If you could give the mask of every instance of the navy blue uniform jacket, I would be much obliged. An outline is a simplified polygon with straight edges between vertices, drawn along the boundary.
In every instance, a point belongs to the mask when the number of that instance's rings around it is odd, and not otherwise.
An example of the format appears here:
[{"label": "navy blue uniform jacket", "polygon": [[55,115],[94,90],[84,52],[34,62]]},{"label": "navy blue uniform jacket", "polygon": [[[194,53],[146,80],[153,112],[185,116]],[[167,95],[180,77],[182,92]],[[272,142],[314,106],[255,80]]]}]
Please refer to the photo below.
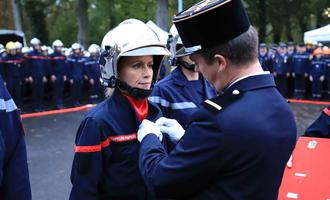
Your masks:
[{"label": "navy blue uniform jacket", "polygon": [[[137,139],[136,133],[141,122],[139,120],[133,107],[126,98],[119,91],[115,90],[112,96],[96,106],[93,110],[90,111],[81,124],[78,131],[75,142],[76,146],[74,159],[71,176],[71,180],[73,185],[70,197],[71,200],[117,199],[123,200],[128,199],[143,200],[148,199],[148,193],[138,168],[138,156],[140,145]],[[154,121],[159,118],[161,113],[158,107],[150,103],[149,106],[147,119]]]},{"label": "navy blue uniform jacket", "polygon": [[164,117],[176,119],[184,128],[187,124],[191,116],[200,106],[203,101],[210,98],[215,97],[216,93],[215,89],[210,85],[208,81],[204,79],[200,73],[200,79],[198,80],[202,86],[202,93],[197,95],[196,93],[190,91],[192,87],[189,87],[190,81],[186,78],[181,69],[177,67],[173,72],[163,79],[156,84],[150,97],[149,96],[149,100],[157,104],[162,111]]},{"label": "navy blue uniform jacket", "polygon": [[328,107],[324,109],[320,115],[306,130],[304,136],[315,137],[326,138],[330,138],[330,106],[328,106]]},{"label": "navy blue uniform jacket", "polygon": [[19,113],[15,104],[13,100],[10,96],[3,83],[1,76],[0,77],[0,200],[31,200],[31,193],[28,168],[27,161],[26,149],[24,137],[24,132]]},{"label": "navy blue uniform jacket", "polygon": [[203,107],[195,112],[183,137],[168,155],[154,134],[149,134],[142,140],[139,161],[140,171],[147,185],[155,192],[158,197],[169,197],[179,199],[248,200],[277,200],[278,191],[286,164],[295,146],[297,132],[294,117],[288,104],[277,90],[272,75],[268,74],[248,77],[237,82],[225,90],[223,94],[205,102]]}]

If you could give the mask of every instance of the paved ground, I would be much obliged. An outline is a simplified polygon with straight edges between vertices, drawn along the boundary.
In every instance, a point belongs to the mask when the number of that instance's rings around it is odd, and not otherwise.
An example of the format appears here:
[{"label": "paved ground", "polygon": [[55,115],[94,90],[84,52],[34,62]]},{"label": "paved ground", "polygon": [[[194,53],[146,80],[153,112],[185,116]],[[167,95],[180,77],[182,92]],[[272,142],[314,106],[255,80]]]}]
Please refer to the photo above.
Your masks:
[{"label": "paved ground", "polygon": [[[34,200],[64,200],[68,198],[71,187],[70,178],[70,174],[73,156],[73,147],[76,131],[86,111],[79,111],[81,112],[68,113],[64,114],[33,118],[28,118],[23,120],[27,136],[26,138],[27,142],[28,158],[33,197]],[[290,103],[291,106],[294,112],[298,127],[298,133],[301,134],[312,121],[317,118],[318,115],[325,106],[321,105],[311,105]]]}]

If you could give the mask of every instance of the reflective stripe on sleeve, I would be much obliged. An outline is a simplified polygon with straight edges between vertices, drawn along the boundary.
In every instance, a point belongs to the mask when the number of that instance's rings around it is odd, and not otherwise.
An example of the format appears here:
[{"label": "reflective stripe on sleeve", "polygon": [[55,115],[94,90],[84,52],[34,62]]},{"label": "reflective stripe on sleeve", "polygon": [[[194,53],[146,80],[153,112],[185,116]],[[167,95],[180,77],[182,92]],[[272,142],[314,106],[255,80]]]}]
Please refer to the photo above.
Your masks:
[{"label": "reflective stripe on sleeve", "polygon": [[184,109],[197,108],[197,106],[192,102],[181,102],[171,103],[168,101],[158,96],[152,96],[148,98],[149,100],[150,101],[154,103],[159,104],[164,107],[170,107],[170,108],[175,110],[176,109]]},{"label": "reflective stripe on sleeve", "polygon": [[12,100],[14,99],[10,99],[5,101],[4,99],[0,99],[0,110],[5,110],[7,112],[11,112],[17,109],[17,107],[14,101]]}]

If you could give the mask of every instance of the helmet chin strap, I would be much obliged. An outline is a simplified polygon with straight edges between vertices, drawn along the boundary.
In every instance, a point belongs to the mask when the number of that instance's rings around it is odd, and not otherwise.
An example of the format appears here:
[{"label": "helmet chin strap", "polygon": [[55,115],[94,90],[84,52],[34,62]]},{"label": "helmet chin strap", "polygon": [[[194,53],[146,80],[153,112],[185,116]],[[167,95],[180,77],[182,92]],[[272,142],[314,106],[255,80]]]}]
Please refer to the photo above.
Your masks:
[{"label": "helmet chin strap", "polygon": [[130,96],[136,99],[144,99],[148,97],[151,94],[153,86],[152,84],[151,89],[147,90],[146,89],[134,88],[130,86],[126,83],[118,79],[117,78],[118,83],[117,85],[119,89],[123,90],[128,92],[129,96]]},{"label": "helmet chin strap", "polygon": [[191,71],[194,71],[195,73],[195,64],[190,64],[186,62],[181,60],[177,60],[176,62],[177,66],[183,67]]}]

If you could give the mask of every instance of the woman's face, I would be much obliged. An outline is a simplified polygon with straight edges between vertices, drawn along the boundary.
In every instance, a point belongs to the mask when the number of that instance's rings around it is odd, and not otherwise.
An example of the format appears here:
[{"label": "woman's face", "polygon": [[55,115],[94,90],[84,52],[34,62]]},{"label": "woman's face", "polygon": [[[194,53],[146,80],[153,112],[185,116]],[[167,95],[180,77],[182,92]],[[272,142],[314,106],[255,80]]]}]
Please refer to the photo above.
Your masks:
[{"label": "woman's face", "polygon": [[128,84],[129,86],[142,89],[150,89],[152,81],[153,73],[153,68],[152,70],[153,62],[153,56],[149,55],[151,56],[132,56],[122,57],[119,63],[119,72],[120,80]]}]

